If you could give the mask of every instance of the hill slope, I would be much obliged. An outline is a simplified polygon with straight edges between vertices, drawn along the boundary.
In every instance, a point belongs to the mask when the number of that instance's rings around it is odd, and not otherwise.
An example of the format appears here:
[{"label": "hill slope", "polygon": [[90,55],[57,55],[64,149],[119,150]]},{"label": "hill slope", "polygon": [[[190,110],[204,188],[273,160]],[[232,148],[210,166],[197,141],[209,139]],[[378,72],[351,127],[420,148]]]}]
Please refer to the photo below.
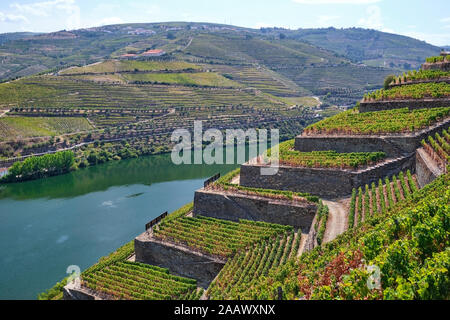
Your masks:
[{"label": "hill slope", "polygon": [[[322,90],[332,88],[359,90],[358,94],[380,83],[383,78],[394,70],[416,67],[425,57],[435,55],[439,52],[439,48],[411,38],[366,29],[300,29],[295,31],[280,29],[251,29],[217,24],[172,22],[172,23],[138,24],[127,24],[42,34],[17,33],[0,35],[0,79],[4,80],[33,74],[55,68],[59,69],[69,66],[90,64],[106,58],[117,58],[128,53],[141,53],[148,49],[162,49],[171,57],[189,61],[227,65],[256,65],[270,69],[293,81],[299,86],[298,91],[303,95],[314,88],[319,95]],[[363,63],[368,66],[357,66],[352,63]],[[282,32],[287,37],[279,37]]]},{"label": "hill slope", "polygon": [[432,56],[440,49],[425,42],[408,37],[394,34],[359,28],[337,29],[331,27],[326,29],[300,29],[292,34],[293,39],[305,40],[312,44],[338,53],[355,62],[360,62],[372,66],[384,66],[405,69],[411,69],[419,67],[423,60],[423,56]]}]

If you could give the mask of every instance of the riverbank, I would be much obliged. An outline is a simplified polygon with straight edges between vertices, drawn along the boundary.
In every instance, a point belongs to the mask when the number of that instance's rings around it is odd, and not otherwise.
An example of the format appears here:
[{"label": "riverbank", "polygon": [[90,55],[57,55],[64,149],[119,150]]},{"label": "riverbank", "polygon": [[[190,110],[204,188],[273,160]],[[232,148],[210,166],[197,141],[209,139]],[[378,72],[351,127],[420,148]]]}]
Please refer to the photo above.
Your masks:
[{"label": "riverbank", "polygon": [[[97,142],[99,143],[93,143],[91,148],[88,145],[81,147],[79,151],[75,153],[75,160],[70,169],[65,172],[57,172],[47,175],[38,176],[22,181],[5,181],[0,170],[0,185],[10,183],[18,183],[26,181],[39,179],[64,174],[88,167],[91,167],[113,161],[117,161],[131,159],[148,156],[166,155],[171,154],[173,145],[155,146],[144,149],[131,148],[128,143],[124,143],[123,147],[115,148],[108,143]],[[247,142],[245,145],[246,149],[250,145],[257,142]],[[236,148],[239,145],[235,142],[233,146]],[[268,139],[268,146],[270,146],[271,141]],[[289,139],[285,138],[279,142],[281,142]],[[206,146],[202,145],[202,150],[204,150]],[[5,168],[4,172],[7,172],[9,168]],[[223,144],[224,149],[228,144]],[[26,159],[34,158],[33,156]],[[83,147],[87,147],[84,150]]]}]

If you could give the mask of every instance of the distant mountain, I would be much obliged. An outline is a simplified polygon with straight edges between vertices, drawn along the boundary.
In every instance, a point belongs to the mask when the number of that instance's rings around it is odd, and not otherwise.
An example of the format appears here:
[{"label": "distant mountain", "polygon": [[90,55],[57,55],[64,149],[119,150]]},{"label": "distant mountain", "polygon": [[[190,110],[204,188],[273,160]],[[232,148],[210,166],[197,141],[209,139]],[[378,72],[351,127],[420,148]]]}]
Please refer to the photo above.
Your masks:
[{"label": "distant mountain", "polygon": [[22,39],[31,37],[35,35],[38,35],[38,33],[24,32],[16,32],[14,33],[6,33],[0,34],[0,45],[2,45],[7,42],[10,41]]},{"label": "distant mountain", "polygon": [[290,38],[307,41],[312,44],[335,52],[342,55],[354,62],[363,63],[369,66],[384,67],[402,69],[414,69],[419,67],[423,62],[425,57],[435,55],[440,52],[440,48],[419,40],[404,36],[367,29],[357,28],[338,29],[334,28],[328,28],[324,29],[300,29],[288,34]]}]

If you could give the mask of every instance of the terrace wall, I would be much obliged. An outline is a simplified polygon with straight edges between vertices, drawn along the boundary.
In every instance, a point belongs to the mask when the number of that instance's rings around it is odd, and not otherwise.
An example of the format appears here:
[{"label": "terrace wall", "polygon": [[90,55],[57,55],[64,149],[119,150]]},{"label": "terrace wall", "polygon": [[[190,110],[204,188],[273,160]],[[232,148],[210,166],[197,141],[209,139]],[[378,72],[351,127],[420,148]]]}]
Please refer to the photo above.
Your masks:
[{"label": "terrace wall", "polygon": [[63,289],[63,300],[102,300],[102,299],[89,290],[85,288],[81,287],[77,288],[73,283],[68,283]]},{"label": "terrace wall", "polygon": [[234,221],[238,222],[240,218],[255,221],[262,221],[285,225],[290,225],[305,230],[309,230],[318,207],[312,202],[297,203],[292,201],[271,199],[259,196],[236,194],[237,193],[214,191],[201,189],[195,192],[194,203],[194,215],[200,215],[215,218]]},{"label": "terrace wall", "polygon": [[443,62],[429,63],[425,63],[422,65],[422,69],[425,70],[437,70],[450,71],[450,62],[445,61]]},{"label": "terrace wall", "polygon": [[430,127],[417,132],[413,134],[393,135],[375,135],[365,136],[361,135],[323,136],[296,136],[294,149],[301,152],[322,151],[333,150],[344,153],[349,152],[374,152],[381,151],[385,152],[388,157],[396,157],[414,152],[421,146],[421,140],[426,138],[428,135],[432,135],[445,129],[450,127],[450,118],[449,118]]},{"label": "terrace wall", "polygon": [[419,148],[416,153],[416,167],[415,167],[417,179],[420,188],[422,188],[426,185],[432,182],[441,175],[443,174],[443,171],[439,168],[435,162],[427,153],[423,148]]},{"label": "terrace wall", "polygon": [[443,82],[450,83],[450,78],[439,78],[439,79],[421,80],[410,80],[405,83],[401,83],[395,84],[397,83],[391,84],[389,86],[390,88],[395,87],[408,85],[413,84],[428,83]]},{"label": "terrace wall", "polygon": [[361,102],[359,108],[359,112],[363,113],[366,112],[372,112],[376,111],[389,110],[403,108],[409,108],[409,110],[429,108],[446,107],[450,106],[450,98],[440,98],[438,99],[424,99],[416,100],[418,99],[400,100],[374,101],[375,102]]},{"label": "terrace wall", "polygon": [[250,164],[248,163],[241,166],[240,183],[242,186],[282,190],[287,190],[310,193],[316,195],[326,198],[333,198],[347,196],[351,194],[353,188],[362,187],[373,182],[378,182],[380,177],[390,176],[409,169],[414,171],[415,157],[414,153],[409,155],[387,161],[365,169],[356,171],[335,169],[290,167],[284,166],[280,166],[278,174],[270,176],[261,176],[260,171],[262,165]]},{"label": "terrace wall", "polygon": [[135,252],[136,262],[145,263],[169,269],[172,274],[197,280],[199,286],[206,289],[227,262],[220,259],[205,255],[199,252],[194,251],[187,248],[166,242],[163,242],[152,237],[149,233],[145,232],[135,239]]}]

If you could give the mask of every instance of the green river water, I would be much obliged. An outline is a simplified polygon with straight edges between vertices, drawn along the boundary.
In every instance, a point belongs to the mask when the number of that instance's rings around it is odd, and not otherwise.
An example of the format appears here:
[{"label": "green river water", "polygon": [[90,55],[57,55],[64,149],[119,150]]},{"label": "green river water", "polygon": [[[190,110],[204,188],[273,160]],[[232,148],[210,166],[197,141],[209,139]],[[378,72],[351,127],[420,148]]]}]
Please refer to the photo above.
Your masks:
[{"label": "green river water", "polygon": [[218,172],[225,173],[237,167],[237,165],[173,165],[169,154],[108,163],[76,171],[65,175],[21,183],[0,186],[0,299],[37,299],[37,294],[49,288],[66,276],[66,268],[70,265],[77,265],[83,270],[96,262],[99,258],[108,254],[144,231],[146,223],[166,211],[170,212],[193,200],[194,191],[202,186],[204,180]]}]

